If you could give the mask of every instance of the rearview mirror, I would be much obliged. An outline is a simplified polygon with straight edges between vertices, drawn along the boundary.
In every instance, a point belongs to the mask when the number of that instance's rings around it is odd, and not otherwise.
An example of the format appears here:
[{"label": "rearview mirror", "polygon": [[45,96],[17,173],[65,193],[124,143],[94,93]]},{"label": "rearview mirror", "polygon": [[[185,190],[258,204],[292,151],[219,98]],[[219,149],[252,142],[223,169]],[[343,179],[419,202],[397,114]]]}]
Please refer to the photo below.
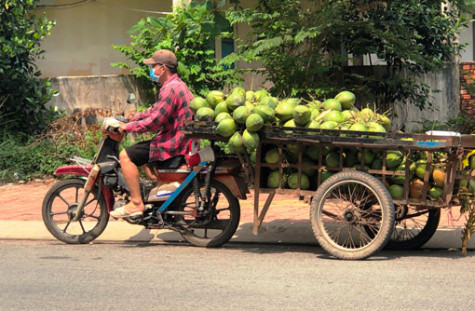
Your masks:
[{"label": "rearview mirror", "polygon": [[136,97],[134,93],[130,93],[127,98],[127,103],[129,104],[133,103],[136,99]]}]

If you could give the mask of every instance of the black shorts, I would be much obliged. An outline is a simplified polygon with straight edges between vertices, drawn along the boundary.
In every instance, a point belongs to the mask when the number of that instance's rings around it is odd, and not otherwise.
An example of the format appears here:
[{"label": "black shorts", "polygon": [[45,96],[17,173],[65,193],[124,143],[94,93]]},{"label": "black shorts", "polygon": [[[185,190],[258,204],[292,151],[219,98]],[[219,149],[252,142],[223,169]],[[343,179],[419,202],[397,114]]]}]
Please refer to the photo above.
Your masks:
[{"label": "black shorts", "polygon": [[143,141],[129,147],[125,149],[128,156],[133,163],[137,166],[141,166],[148,163],[149,161],[150,146],[151,140],[146,140],[148,141]]}]

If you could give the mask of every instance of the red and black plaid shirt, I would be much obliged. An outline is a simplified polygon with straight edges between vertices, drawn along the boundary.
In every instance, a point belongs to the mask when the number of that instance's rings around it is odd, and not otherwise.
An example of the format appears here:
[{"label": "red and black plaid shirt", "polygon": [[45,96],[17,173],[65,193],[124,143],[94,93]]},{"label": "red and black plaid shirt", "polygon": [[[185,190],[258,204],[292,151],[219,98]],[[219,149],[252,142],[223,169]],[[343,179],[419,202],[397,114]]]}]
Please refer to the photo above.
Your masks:
[{"label": "red and black plaid shirt", "polygon": [[189,103],[194,97],[184,82],[174,73],[163,85],[160,90],[158,101],[146,110],[136,113],[132,118],[132,122],[127,123],[125,130],[128,132],[141,133],[158,130],[157,135],[153,137],[150,147],[149,161],[165,160],[176,155],[186,154],[190,143],[190,139],[186,139],[183,133],[178,130],[185,120],[192,120],[193,114],[189,107]]}]

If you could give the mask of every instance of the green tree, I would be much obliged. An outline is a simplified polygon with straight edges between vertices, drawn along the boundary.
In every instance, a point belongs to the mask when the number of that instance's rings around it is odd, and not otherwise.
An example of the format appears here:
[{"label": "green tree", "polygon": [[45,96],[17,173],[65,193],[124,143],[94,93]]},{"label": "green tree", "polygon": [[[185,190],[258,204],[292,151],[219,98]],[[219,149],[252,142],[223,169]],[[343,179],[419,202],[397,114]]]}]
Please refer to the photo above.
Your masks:
[{"label": "green tree", "polygon": [[224,38],[232,36],[229,23],[223,15],[222,8],[225,0],[218,3],[208,0],[203,1],[193,1],[188,5],[176,8],[174,13],[163,17],[148,17],[141,20],[129,30],[133,42],[128,45],[113,47],[126,55],[136,66],[132,68],[128,63],[117,63],[113,65],[128,69],[141,81],[152,89],[152,85],[149,75],[149,68],[141,62],[149,57],[158,49],[168,49],[174,51],[179,62],[178,72],[181,77],[195,94],[205,95],[209,90],[220,89],[227,85],[239,83],[241,79],[234,69],[230,69],[221,65],[216,61],[214,47],[215,38],[220,37]]},{"label": "green tree", "polygon": [[[309,93],[324,97],[331,95],[345,87],[375,99],[378,106],[386,106],[398,100],[409,100],[419,107],[425,107],[428,103],[429,87],[416,79],[422,74],[429,72],[436,72],[453,59],[462,47],[456,40],[456,34],[467,22],[459,13],[466,8],[467,1],[451,1],[448,8],[444,5],[447,1],[415,0],[375,1],[371,0],[331,0],[327,1],[309,0],[303,5],[299,0],[259,0],[254,8],[243,8],[238,4],[227,14],[233,25],[239,23],[249,24],[252,30],[248,38],[241,43],[239,51],[227,59],[228,63],[238,60],[262,62],[268,79],[274,83],[273,93],[283,93],[294,96],[304,96]],[[363,74],[355,72],[348,67],[348,55],[369,55],[375,61],[376,56],[386,64],[382,73],[375,70],[375,66],[368,66]]]},{"label": "green tree", "polygon": [[44,106],[53,94],[49,81],[40,79],[41,74],[34,62],[45,52],[40,48],[41,39],[50,34],[51,29],[54,25],[54,21],[49,21],[45,18],[38,18],[31,13],[39,1],[32,0],[0,0],[0,124],[4,137],[6,133],[17,132],[24,133],[28,135],[37,133],[43,130],[47,124],[51,121],[54,114]]}]

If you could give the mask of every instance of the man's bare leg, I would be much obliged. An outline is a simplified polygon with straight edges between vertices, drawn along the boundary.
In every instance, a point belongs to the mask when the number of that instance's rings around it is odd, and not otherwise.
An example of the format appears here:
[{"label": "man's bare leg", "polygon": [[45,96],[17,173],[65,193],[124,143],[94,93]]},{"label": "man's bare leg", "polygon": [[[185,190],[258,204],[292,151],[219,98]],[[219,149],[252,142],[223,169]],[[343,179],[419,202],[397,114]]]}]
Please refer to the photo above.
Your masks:
[{"label": "man's bare leg", "polygon": [[159,183],[158,182],[158,177],[152,172],[152,168],[147,164],[143,166],[142,166],[147,177],[155,184]]},{"label": "man's bare leg", "polygon": [[144,210],[144,204],[141,196],[140,189],[139,172],[137,167],[130,159],[127,154],[125,150],[121,150],[119,157],[121,162],[121,166],[124,178],[127,186],[130,192],[130,202],[124,206],[122,210],[115,210],[110,213],[114,217],[125,217],[129,216],[134,213],[141,212]]}]

